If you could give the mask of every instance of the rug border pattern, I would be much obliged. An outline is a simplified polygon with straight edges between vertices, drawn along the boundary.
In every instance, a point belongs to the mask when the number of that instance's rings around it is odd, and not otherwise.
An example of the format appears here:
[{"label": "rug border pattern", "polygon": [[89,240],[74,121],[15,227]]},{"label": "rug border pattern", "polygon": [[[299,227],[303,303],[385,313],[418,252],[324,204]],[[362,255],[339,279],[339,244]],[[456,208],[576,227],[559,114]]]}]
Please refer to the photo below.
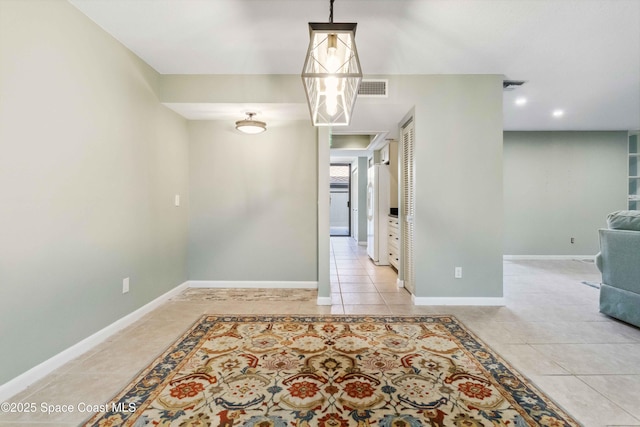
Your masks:
[{"label": "rug border pattern", "polygon": [[[344,322],[351,323],[361,321],[384,323],[408,322],[413,323],[439,323],[447,328],[462,350],[475,361],[491,383],[507,392],[507,399],[527,422],[533,422],[539,425],[537,420],[530,415],[531,411],[539,411],[541,407],[546,409],[545,415],[558,416],[570,427],[578,427],[582,425],[576,421],[554,401],[535,386],[529,379],[514,368],[478,337],[453,315],[375,315],[225,315],[205,314],[198,319],[159,356],[150,363],[121,391],[107,403],[109,407],[113,404],[125,407],[133,401],[137,404],[136,412],[122,412],[122,425],[128,426],[135,422],[138,417],[132,417],[137,413],[142,413],[161,391],[164,385],[171,380],[170,373],[179,369],[199,348],[200,340],[216,322],[270,322],[293,321],[301,323],[328,322]],[[99,422],[108,414],[103,412],[92,415],[82,426],[100,426]],[[510,377],[517,381],[504,381]]]}]

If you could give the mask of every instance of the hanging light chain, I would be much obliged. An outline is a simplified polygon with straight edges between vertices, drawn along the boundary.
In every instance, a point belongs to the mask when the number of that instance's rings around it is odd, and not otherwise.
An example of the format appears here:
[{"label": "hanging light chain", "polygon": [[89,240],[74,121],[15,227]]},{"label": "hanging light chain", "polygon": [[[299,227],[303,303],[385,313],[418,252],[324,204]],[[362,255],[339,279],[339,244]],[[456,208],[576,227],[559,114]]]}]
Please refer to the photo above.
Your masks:
[{"label": "hanging light chain", "polygon": [[330,0],[330,9],[329,22],[332,23],[333,23],[333,8],[334,0]]}]

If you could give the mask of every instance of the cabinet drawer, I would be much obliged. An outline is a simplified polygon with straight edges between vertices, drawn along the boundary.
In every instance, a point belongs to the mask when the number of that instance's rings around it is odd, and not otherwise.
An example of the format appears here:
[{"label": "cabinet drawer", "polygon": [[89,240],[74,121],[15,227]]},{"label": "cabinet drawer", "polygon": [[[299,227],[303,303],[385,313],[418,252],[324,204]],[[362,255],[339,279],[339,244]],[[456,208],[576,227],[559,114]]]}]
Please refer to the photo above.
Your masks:
[{"label": "cabinet drawer", "polygon": [[398,270],[399,268],[399,256],[396,255],[394,256],[389,255],[389,263]]},{"label": "cabinet drawer", "polygon": [[396,251],[394,252],[400,252],[400,242],[397,237],[389,237],[388,244],[389,248],[389,252],[393,251],[392,250],[392,249]]},{"label": "cabinet drawer", "polygon": [[388,217],[387,223],[388,233],[388,256],[389,262],[397,271],[399,268],[399,257],[400,259],[399,238],[400,235],[399,230],[399,219],[392,217]]}]

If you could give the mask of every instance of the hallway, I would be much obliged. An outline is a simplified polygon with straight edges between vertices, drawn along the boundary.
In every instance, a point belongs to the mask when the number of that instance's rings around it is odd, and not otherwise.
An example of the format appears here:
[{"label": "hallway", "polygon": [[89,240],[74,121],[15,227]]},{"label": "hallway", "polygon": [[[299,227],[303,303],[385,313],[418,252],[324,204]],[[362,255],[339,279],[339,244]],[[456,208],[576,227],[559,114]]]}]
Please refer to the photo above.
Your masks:
[{"label": "hallway", "polygon": [[332,313],[357,314],[400,314],[406,312],[406,305],[412,305],[411,296],[404,288],[398,288],[397,281],[397,274],[391,266],[376,266],[368,257],[365,246],[359,246],[354,239],[345,237],[331,237],[331,271],[330,275],[332,295]]}]

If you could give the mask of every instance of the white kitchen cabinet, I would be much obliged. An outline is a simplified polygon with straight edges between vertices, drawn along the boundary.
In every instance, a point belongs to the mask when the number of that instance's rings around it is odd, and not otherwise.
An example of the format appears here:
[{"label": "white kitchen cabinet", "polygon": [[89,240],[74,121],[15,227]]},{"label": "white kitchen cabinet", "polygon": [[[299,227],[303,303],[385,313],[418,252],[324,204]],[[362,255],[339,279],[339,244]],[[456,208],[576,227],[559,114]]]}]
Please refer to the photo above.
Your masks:
[{"label": "white kitchen cabinet", "polygon": [[400,255],[399,226],[399,222],[397,217],[388,216],[388,243],[389,263],[397,270],[399,269],[400,259]]}]

